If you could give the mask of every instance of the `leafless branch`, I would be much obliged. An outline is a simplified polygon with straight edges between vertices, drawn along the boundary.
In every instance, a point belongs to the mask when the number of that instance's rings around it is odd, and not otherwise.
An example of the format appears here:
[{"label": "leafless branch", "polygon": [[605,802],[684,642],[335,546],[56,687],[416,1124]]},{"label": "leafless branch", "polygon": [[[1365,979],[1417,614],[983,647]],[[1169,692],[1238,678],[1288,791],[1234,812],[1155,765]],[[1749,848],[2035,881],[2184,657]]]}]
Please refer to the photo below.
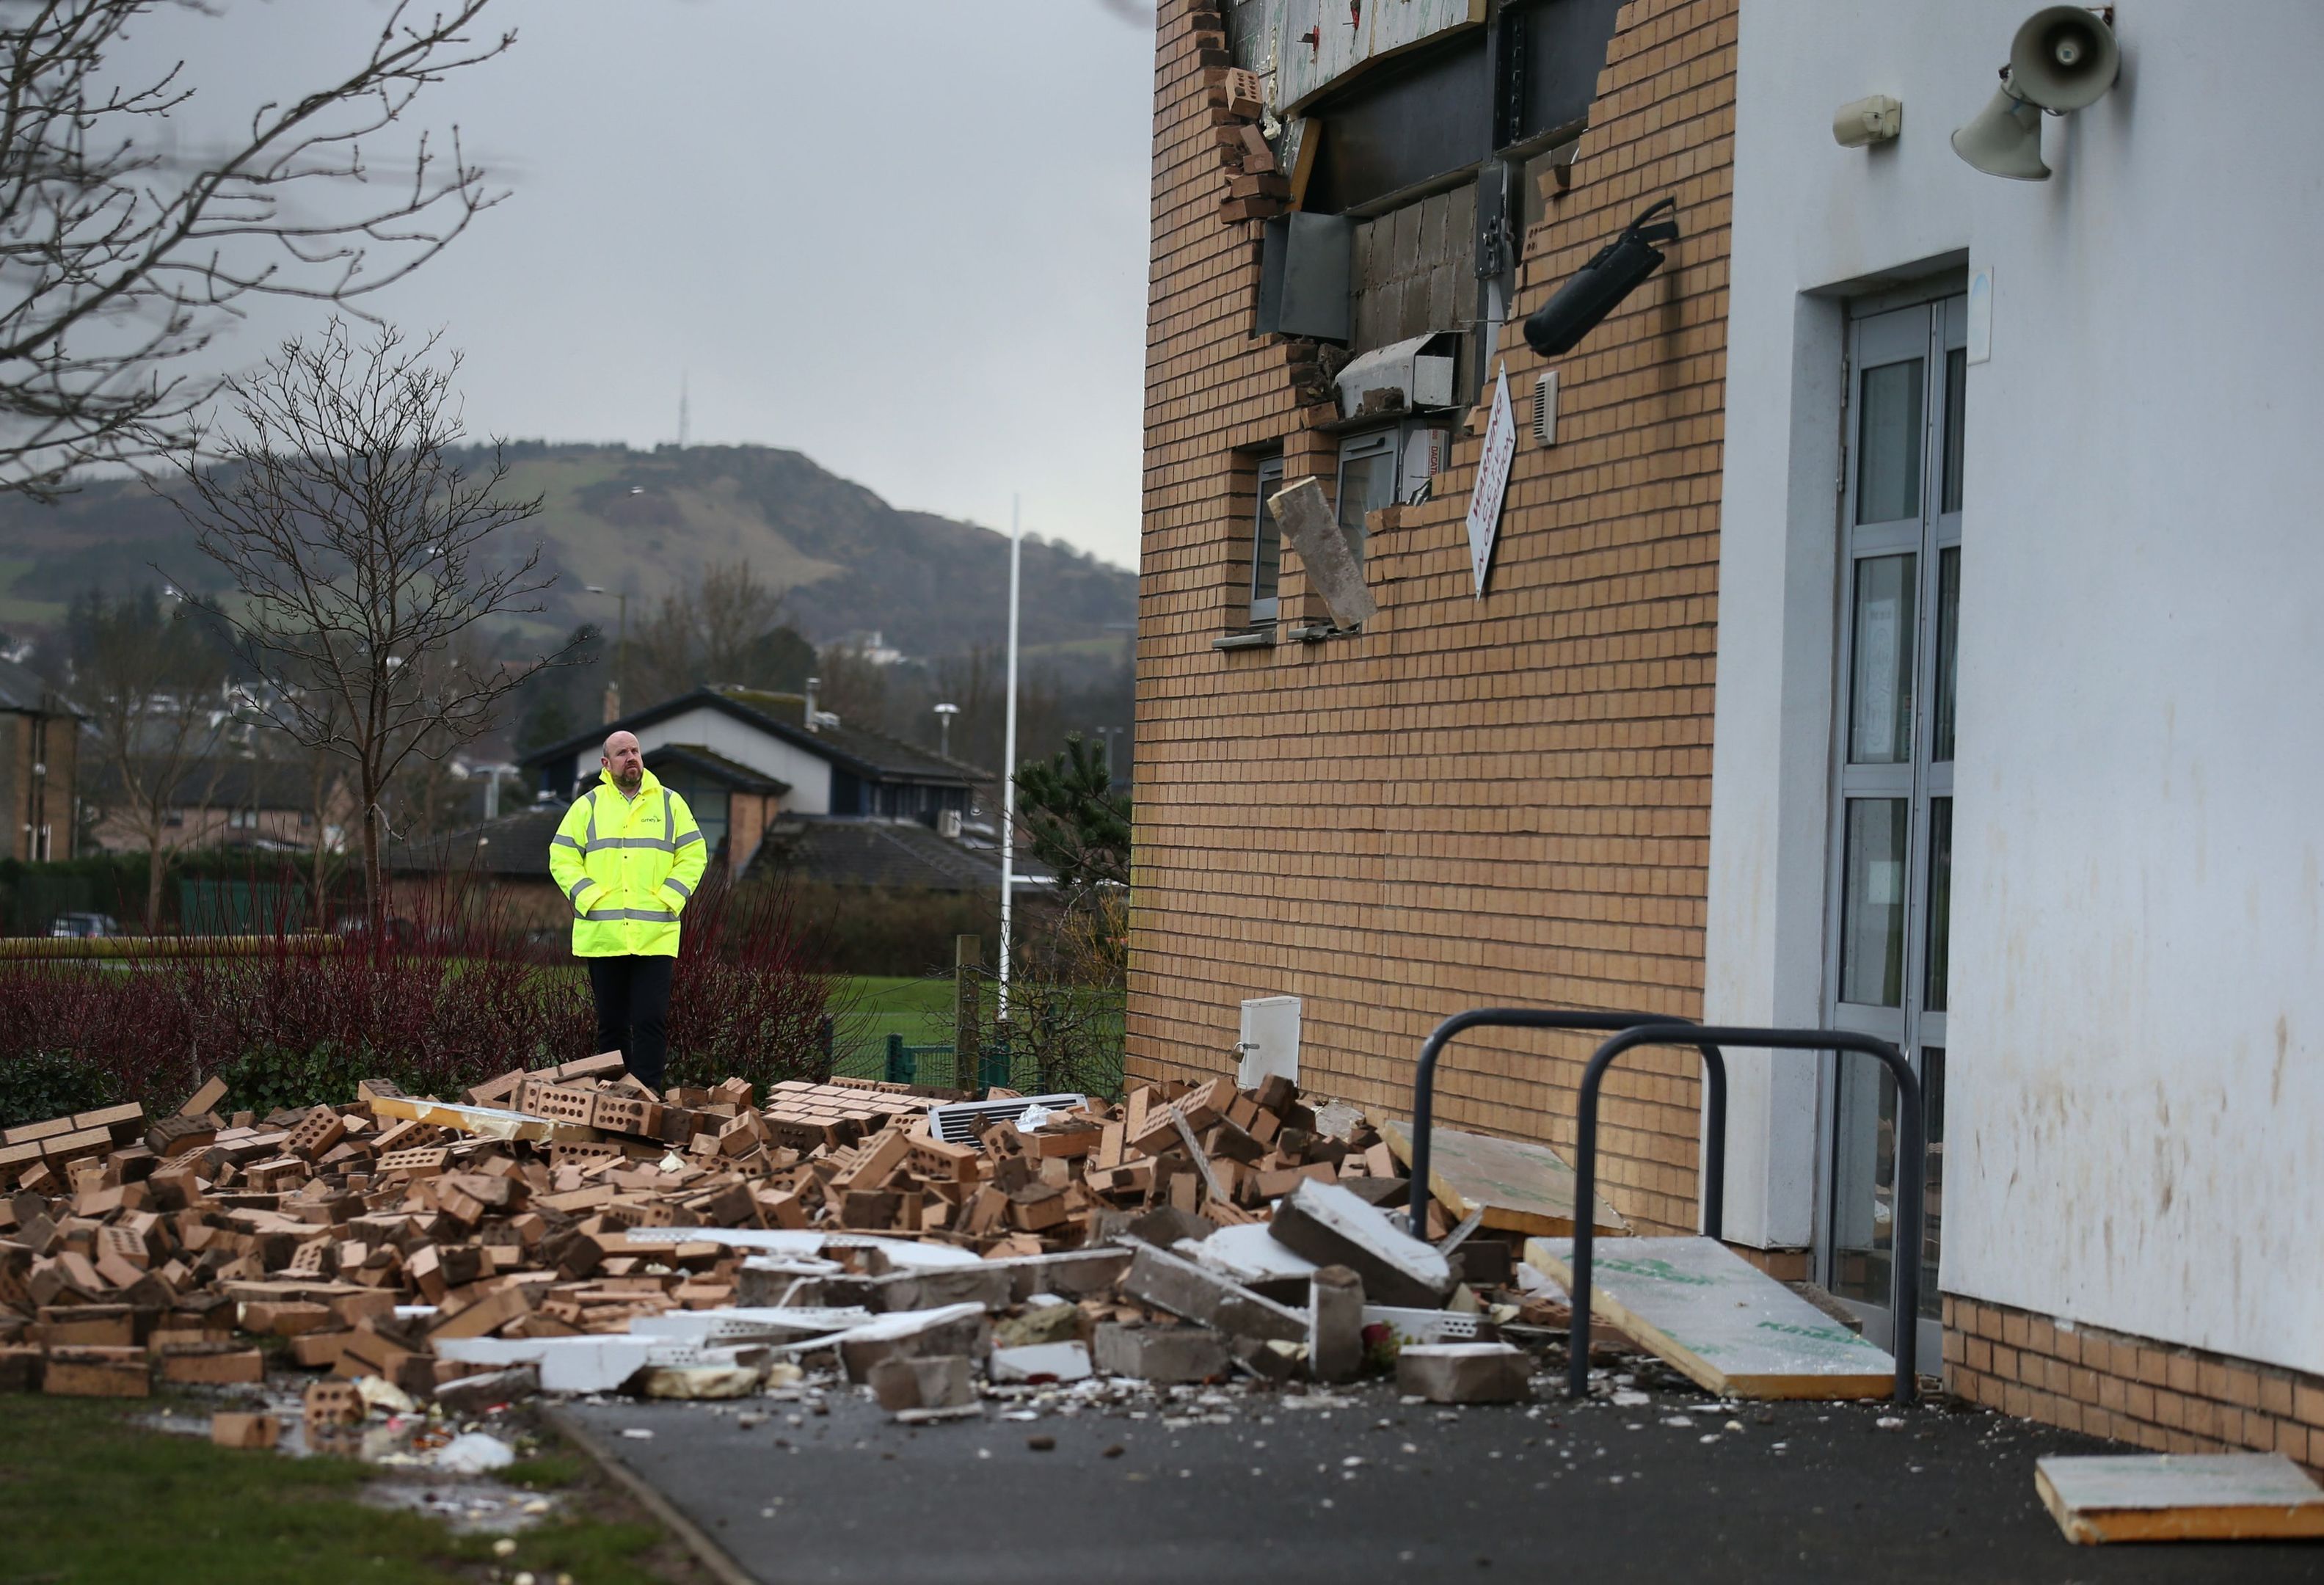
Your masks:
[{"label": "leafless branch", "polygon": [[168,367],[201,349],[256,296],[333,301],[368,319],[360,299],[424,265],[503,196],[464,154],[456,127],[440,140],[423,131],[394,162],[375,166],[364,150],[404,119],[425,88],[506,51],[515,35],[471,32],[489,0],[448,0],[441,10],[397,0],[359,65],[307,95],[262,105],[233,144],[189,163],[158,147],[161,124],[194,96],[180,65],[137,87],[115,84],[106,63],[134,22],[171,0],[0,0],[0,486],[51,498],[83,463],[149,461],[180,448],[214,384]]}]

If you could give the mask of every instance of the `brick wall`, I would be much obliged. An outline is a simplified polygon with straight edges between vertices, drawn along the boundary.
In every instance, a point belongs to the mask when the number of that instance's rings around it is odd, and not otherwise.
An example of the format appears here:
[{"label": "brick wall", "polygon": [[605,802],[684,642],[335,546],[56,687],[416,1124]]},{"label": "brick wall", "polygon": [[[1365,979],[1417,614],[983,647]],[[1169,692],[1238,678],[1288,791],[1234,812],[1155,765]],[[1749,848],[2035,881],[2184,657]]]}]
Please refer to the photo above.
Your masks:
[{"label": "brick wall", "polygon": [[[1517,312],[1528,312],[1647,202],[1675,195],[1684,237],[1663,269],[1561,364],[1560,445],[1519,447],[1488,595],[1473,599],[1463,524],[1480,442],[1464,437],[1434,498],[1371,540],[1367,570],[1382,611],[1358,637],[1219,652],[1211,640],[1241,627],[1256,456],[1280,445],[1289,479],[1332,473],[1338,438],[1312,429],[1331,410],[1300,405],[1301,348],[1252,334],[1259,226],[1223,219],[1222,112],[1205,99],[1202,46],[1217,23],[1193,0],[1167,0],[1157,40],[1129,1051],[1133,1075],[1225,1071],[1242,998],[1286,992],[1304,998],[1303,1078],[1366,1104],[1404,1106],[1418,1044],[1443,1015],[1485,1002],[1699,1014],[1708,822],[1735,0],[1636,0],[1623,8],[1570,186],[1526,239]],[[1692,1061],[1672,1052],[1635,1056],[1607,1085],[1601,1180],[1616,1207],[1648,1231],[1693,1226],[1698,1096]],[[1465,1039],[1440,1070],[1440,1117],[1448,1123],[1567,1144],[1584,1040]],[[1541,366],[1512,325],[1502,346],[1517,397]],[[1314,609],[1294,554],[1284,558],[1285,625]]]},{"label": "brick wall", "polygon": [[2324,1470],[2324,1378],[2121,1333],[2077,1327],[2010,1307],[1947,1295],[1943,1300],[1945,1386],[1954,1395],[2010,1413],[2168,1452],[2277,1450],[2305,1464]]}]

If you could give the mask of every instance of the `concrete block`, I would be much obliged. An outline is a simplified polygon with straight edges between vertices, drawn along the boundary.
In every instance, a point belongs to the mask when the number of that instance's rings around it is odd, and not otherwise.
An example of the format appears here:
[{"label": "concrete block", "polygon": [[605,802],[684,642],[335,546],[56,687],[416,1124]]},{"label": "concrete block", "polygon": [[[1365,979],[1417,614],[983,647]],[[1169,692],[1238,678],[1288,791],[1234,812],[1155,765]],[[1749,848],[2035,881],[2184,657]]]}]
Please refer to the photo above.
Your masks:
[{"label": "concrete block", "polygon": [[1512,1345],[1489,1341],[1410,1346],[1399,1350],[1397,1376],[1398,1391],[1436,1403],[1453,1404],[1517,1402],[1529,1396],[1530,1357]]},{"label": "concrete block", "polygon": [[884,1359],[958,1354],[973,1359],[983,1357],[989,1348],[989,1327],[982,1304],[968,1302],[929,1310],[890,1314],[840,1334],[835,1339],[848,1380],[858,1382],[867,1381],[870,1370]]},{"label": "concrete block", "polygon": [[1199,1265],[1218,1273],[1263,1296],[1294,1305],[1306,1299],[1309,1283],[1318,1265],[1273,1237],[1266,1222],[1253,1222],[1223,1228],[1182,1251]]},{"label": "concrete block", "polygon": [[975,1402],[972,1359],[964,1355],[942,1355],[916,1358],[892,1357],[880,1361],[869,1371],[868,1379],[883,1410],[892,1414],[908,1410],[957,1407]]},{"label": "concrete block", "polygon": [[964,1303],[976,1303],[989,1312],[1004,1310],[1013,1302],[1015,1276],[1003,1263],[992,1262],[919,1271],[905,1271],[871,1280],[863,1285],[862,1298],[867,1308],[881,1313],[927,1310]]},{"label": "concrete block", "polygon": [[1096,1368],[1103,1374],[1135,1378],[1159,1384],[1197,1382],[1225,1375],[1230,1364],[1226,1343],[1217,1333],[1194,1326],[1135,1327],[1108,1322],[1098,1326],[1093,1351]]},{"label": "concrete block", "polygon": [[1036,1293],[1049,1293],[1068,1298],[1081,1298],[1102,1293],[1112,1287],[1129,1267],[1134,1251],[1125,1246],[1108,1246],[987,1262],[988,1266],[1004,1268],[1011,1276],[1011,1300],[1020,1304]]},{"label": "concrete block", "polygon": [[1174,1255],[1148,1247],[1139,1249],[1121,1282],[1121,1292],[1135,1300],[1238,1336],[1305,1342],[1307,1333],[1307,1317],[1301,1312],[1264,1298],[1222,1276]]},{"label": "concrete block", "polygon": [[460,1378],[438,1385],[433,1396],[447,1415],[477,1415],[496,1405],[517,1402],[535,1396],[540,1392],[540,1374],[538,1365],[525,1364]]},{"label": "concrete block", "polygon": [[666,1340],[616,1334],[535,1339],[449,1339],[435,1346],[437,1358],[459,1363],[506,1368],[530,1363],[538,1366],[540,1391],[550,1394],[616,1392],[649,1363],[657,1347],[668,1347]]},{"label": "concrete block", "polygon": [[1093,1372],[1089,1348],[1077,1341],[1011,1347],[995,1347],[991,1353],[989,1373],[991,1380],[997,1383],[1047,1381],[1070,1382],[1084,1379]]},{"label": "concrete block", "polygon": [[1360,1371],[1363,1360],[1364,1288],[1355,1272],[1337,1265],[1316,1269],[1310,1279],[1310,1324],[1307,1343],[1310,1374],[1320,1382],[1351,1381]]},{"label": "concrete block", "polygon": [[1454,1286],[1454,1276],[1445,1257],[1430,1245],[1410,1236],[1386,1214],[1343,1188],[1311,1180],[1305,1181],[1281,1201],[1268,1227],[1274,1239],[1316,1263],[1346,1266],[1361,1278],[1367,1295],[1378,1304],[1438,1308]]}]

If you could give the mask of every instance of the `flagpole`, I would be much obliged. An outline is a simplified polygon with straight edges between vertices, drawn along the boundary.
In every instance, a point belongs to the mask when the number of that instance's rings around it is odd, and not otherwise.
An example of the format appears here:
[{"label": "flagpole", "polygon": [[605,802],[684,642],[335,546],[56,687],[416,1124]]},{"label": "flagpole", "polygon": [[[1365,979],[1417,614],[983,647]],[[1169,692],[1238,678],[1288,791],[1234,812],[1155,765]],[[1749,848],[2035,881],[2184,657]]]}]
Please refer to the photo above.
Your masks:
[{"label": "flagpole", "polygon": [[1009,991],[1011,965],[1013,906],[1015,784],[1021,539],[1020,499],[1012,493],[1004,733],[1003,814],[1001,834],[1001,864],[997,1018],[1005,1021],[1009,1016]]}]

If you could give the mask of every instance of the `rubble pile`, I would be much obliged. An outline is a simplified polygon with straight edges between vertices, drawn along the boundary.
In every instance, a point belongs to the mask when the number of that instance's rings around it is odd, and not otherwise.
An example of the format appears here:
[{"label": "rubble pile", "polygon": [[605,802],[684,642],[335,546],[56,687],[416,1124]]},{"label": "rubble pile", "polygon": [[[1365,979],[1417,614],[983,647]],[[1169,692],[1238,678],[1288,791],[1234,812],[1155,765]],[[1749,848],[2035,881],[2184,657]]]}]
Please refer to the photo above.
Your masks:
[{"label": "rubble pile", "polygon": [[[609,1054],[550,1070],[511,1073],[447,1102],[366,1080],[349,1102],[269,1114],[227,1113],[225,1086],[213,1080],[171,1118],[122,1106],[10,1130],[0,1148],[0,1388],[143,1396],[154,1382],[261,1385],[272,1367],[318,1374],[304,1398],[310,1429],[360,1422],[375,1405],[438,1403],[457,1415],[541,1391],[735,1398],[831,1367],[908,1419],[976,1414],[980,1393],[1116,1377],[1157,1383],[1339,1381],[1392,1366],[1406,1390],[1440,1401],[1493,1401],[1526,1394],[1527,1358],[1495,1338],[1495,1322],[1562,1322],[1555,1295],[1489,1305],[1513,1275],[1511,1245],[1465,1225],[1436,1245],[1408,1236],[1398,1214],[1410,1185],[1373,1126],[1352,1106],[1305,1101],[1280,1077],[1242,1092],[1230,1079],[1139,1087],[1122,1101],[995,1093],[972,1105],[867,1081],[647,1091]],[[245,1415],[219,1430],[241,1445],[272,1446],[271,1433]]]}]

